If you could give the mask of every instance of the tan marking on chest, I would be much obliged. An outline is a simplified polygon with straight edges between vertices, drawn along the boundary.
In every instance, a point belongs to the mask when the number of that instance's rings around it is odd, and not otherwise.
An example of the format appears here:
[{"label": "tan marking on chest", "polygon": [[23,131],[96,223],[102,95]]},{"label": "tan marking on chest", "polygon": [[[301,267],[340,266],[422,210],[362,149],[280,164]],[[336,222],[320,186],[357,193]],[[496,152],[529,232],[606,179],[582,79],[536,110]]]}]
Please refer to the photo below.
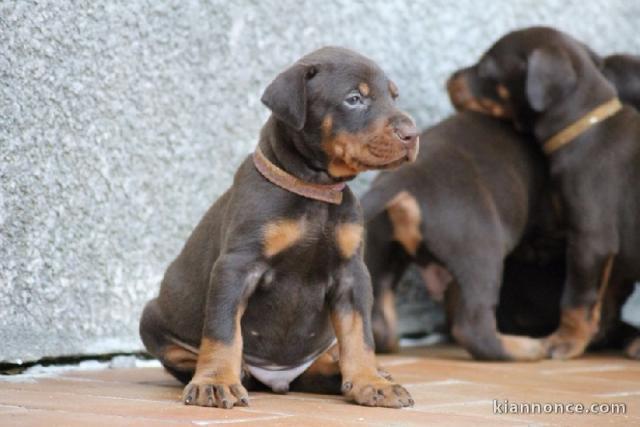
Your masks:
[{"label": "tan marking on chest", "polygon": [[361,244],[363,231],[362,225],[355,223],[344,223],[337,226],[335,231],[336,235],[336,242],[341,255],[343,258],[348,259],[352,257],[356,252]]},{"label": "tan marking on chest", "polygon": [[269,258],[274,256],[292,246],[301,239],[304,233],[306,225],[304,219],[293,220],[291,219],[282,219],[267,223],[264,229],[263,248],[264,255]]},{"label": "tan marking on chest", "polygon": [[387,205],[387,210],[393,229],[393,239],[399,242],[409,254],[415,255],[418,247],[422,241],[423,237],[420,230],[421,216],[420,208],[415,198],[411,194],[406,191],[402,191],[395,196]]}]

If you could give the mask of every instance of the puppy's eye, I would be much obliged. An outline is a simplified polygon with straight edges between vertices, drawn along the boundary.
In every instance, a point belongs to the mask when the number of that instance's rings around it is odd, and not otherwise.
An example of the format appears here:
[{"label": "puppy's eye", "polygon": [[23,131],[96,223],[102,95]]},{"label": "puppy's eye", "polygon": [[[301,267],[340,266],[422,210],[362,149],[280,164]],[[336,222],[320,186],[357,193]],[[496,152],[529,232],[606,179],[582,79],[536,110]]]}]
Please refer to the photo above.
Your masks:
[{"label": "puppy's eye", "polygon": [[364,105],[364,101],[362,95],[358,93],[352,93],[348,95],[348,96],[345,100],[345,104],[350,107],[357,107],[363,105]]}]

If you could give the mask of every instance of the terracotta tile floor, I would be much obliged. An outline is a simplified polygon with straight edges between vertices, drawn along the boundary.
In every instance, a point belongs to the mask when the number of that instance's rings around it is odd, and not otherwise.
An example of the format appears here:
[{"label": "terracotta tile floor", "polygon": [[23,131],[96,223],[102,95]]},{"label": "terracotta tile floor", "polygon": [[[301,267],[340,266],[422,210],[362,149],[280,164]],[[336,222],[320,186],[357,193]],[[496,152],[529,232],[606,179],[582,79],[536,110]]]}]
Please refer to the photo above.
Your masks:
[{"label": "terracotta tile floor", "polygon": [[[266,393],[251,393],[251,407],[227,410],[183,406],[178,400],[181,386],[160,368],[140,368],[67,371],[57,375],[24,377],[0,377],[0,426],[112,426],[251,424],[262,426],[331,426],[354,425],[405,426],[433,424],[438,425],[510,426],[525,425],[640,425],[640,364],[612,354],[596,354],[572,361],[545,361],[538,363],[489,363],[472,361],[460,348],[443,345],[434,347],[404,350],[400,355],[379,357],[380,364],[409,389],[417,403],[414,408],[399,410],[361,407],[343,402],[342,397],[292,393],[283,396]],[[519,413],[494,414],[494,399],[500,401],[542,403],[581,403],[588,406],[594,403],[626,403],[626,415],[528,414]]]}]

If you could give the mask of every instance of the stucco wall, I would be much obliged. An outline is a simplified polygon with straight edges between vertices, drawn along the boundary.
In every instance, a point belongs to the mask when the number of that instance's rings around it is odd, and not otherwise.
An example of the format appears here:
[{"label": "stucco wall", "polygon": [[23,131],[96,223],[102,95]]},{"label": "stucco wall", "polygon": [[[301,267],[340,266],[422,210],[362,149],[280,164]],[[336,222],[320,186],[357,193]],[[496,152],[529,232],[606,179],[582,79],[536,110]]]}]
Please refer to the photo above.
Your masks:
[{"label": "stucco wall", "polygon": [[252,148],[267,111],[258,101],[263,88],[278,71],[309,50],[331,43],[354,48],[376,59],[401,88],[401,104],[425,127],[452,111],[442,89],[445,77],[456,68],[471,62],[502,33],[522,25],[549,24],[565,29],[603,53],[618,51],[640,52],[640,2],[632,0],[514,0],[470,1],[329,0],[321,2],[277,1],[192,1],[180,0],[132,1],[26,2],[0,1],[0,361],[34,360],[46,356],[138,350],[137,320],[144,302],[156,293],[164,269],[211,202],[228,186],[235,167]]}]

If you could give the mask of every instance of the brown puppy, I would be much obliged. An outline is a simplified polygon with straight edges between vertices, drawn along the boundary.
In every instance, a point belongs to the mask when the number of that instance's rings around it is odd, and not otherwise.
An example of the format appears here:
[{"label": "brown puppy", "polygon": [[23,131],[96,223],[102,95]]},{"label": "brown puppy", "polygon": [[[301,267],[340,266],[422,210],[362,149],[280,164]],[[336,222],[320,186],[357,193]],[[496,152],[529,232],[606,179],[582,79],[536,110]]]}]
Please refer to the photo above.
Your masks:
[{"label": "brown puppy", "polygon": [[[533,132],[536,140],[548,157],[552,179],[561,197],[568,228],[567,276],[562,299],[561,324],[557,331],[547,338],[545,345],[550,356],[558,358],[568,358],[580,355],[598,332],[603,307],[615,310],[613,314],[605,313],[605,317],[619,317],[620,304],[632,290],[632,285],[640,276],[640,191],[636,188],[640,178],[640,115],[631,107],[621,105],[614,87],[603,74],[597,57],[582,44],[569,36],[551,28],[537,27],[513,32],[503,37],[487,51],[476,65],[457,73],[450,86],[459,107],[485,111],[495,116],[509,118],[522,132]],[[614,303],[608,304],[610,293]]]},{"label": "brown puppy", "polygon": [[[544,357],[542,341],[522,336],[505,335],[499,332],[496,321],[496,308],[499,299],[505,259],[517,246],[527,231],[533,231],[545,217],[535,211],[547,200],[541,200],[547,174],[543,158],[526,138],[519,135],[506,123],[474,112],[465,112],[454,115],[421,134],[420,154],[417,161],[393,171],[380,174],[362,199],[367,228],[365,259],[371,273],[375,298],[372,320],[377,351],[394,351],[397,344],[395,329],[394,287],[410,263],[417,264],[431,292],[442,294],[449,285],[455,285],[447,296],[453,335],[475,358],[497,360],[534,360]],[[551,213],[551,207],[545,205],[541,213]],[[557,275],[549,283],[558,284]],[[506,319],[502,323],[517,324]]]},{"label": "brown puppy", "polygon": [[394,105],[398,89],[375,63],[356,53],[342,48],[324,48],[307,55],[279,75],[267,88],[261,100],[273,111],[261,133],[256,152],[242,163],[231,187],[211,206],[165,274],[158,297],[146,304],[139,329],[145,346],[172,374],[187,384],[183,397],[185,403],[226,408],[249,403],[245,387],[262,384],[280,393],[292,389],[320,392],[344,393],[348,399],[367,406],[405,407],[414,404],[406,389],[382,377],[376,370],[370,321],[372,295],[370,278],[362,257],[362,216],[359,203],[344,182],[363,170],[389,168],[416,158],[417,133],[413,120]]}]

